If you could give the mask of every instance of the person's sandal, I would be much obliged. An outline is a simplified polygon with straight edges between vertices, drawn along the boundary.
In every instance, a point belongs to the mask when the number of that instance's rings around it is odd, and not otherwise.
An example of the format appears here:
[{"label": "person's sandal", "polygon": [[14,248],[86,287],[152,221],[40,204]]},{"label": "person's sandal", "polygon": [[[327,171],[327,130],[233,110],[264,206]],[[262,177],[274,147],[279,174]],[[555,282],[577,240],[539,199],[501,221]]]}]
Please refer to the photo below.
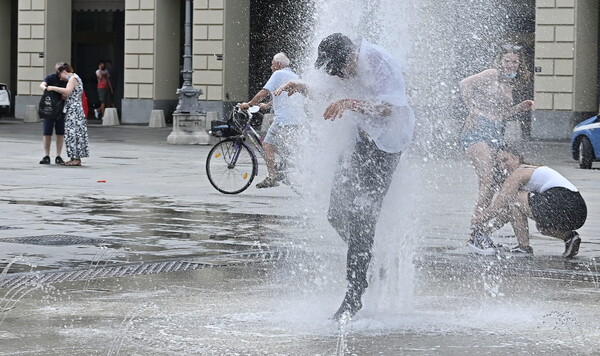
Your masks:
[{"label": "person's sandal", "polygon": [[59,156],[58,155],[55,159],[55,164],[62,165],[66,164],[65,163],[65,161]]},{"label": "person's sandal", "polygon": [[41,164],[49,164],[51,163],[50,158],[49,156],[44,156],[42,160],[38,163]]},{"label": "person's sandal", "polygon": [[270,177],[266,177],[263,181],[257,184],[256,185],[257,188],[266,188],[275,187],[279,185],[279,183],[272,178]]},{"label": "person's sandal", "polygon": [[81,161],[79,160],[72,160],[67,162],[63,165],[68,166],[81,166]]}]

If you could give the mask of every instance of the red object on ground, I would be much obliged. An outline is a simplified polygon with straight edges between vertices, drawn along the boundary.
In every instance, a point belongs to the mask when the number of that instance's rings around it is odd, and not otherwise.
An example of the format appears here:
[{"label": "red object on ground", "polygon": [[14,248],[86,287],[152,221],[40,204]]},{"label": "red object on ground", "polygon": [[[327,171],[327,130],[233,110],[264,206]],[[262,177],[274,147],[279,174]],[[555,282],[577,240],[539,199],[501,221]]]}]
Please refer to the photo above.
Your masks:
[{"label": "red object on ground", "polygon": [[99,180],[96,182],[102,183],[106,183],[106,180]]}]

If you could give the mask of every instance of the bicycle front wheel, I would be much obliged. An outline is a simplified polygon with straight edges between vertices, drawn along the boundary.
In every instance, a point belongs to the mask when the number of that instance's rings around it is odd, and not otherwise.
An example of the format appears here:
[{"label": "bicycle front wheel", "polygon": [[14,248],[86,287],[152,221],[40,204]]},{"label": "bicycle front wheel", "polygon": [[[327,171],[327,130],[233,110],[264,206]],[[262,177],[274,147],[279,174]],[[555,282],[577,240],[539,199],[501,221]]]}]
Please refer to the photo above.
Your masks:
[{"label": "bicycle front wheel", "polygon": [[257,173],[258,165],[256,157],[249,147],[239,139],[225,139],[214,146],[210,151],[206,161],[206,170],[208,178],[212,186],[220,192],[226,194],[237,194],[242,192],[249,187]]}]

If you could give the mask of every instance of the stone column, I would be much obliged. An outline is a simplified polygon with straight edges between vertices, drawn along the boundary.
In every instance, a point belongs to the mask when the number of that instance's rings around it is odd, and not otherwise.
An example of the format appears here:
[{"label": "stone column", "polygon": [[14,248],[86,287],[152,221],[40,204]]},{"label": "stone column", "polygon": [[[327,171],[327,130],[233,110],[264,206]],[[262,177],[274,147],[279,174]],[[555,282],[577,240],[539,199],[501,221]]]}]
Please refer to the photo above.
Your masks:
[{"label": "stone column", "polygon": [[179,85],[180,37],[180,11],[181,1],[165,0],[148,0],[146,1],[126,1],[125,24],[125,59],[124,82],[124,97],[122,103],[122,123],[149,123],[152,110],[161,109],[170,115],[177,100],[175,92]]},{"label": "stone column", "polygon": [[46,75],[53,72],[55,64],[60,61],[71,62],[71,0],[54,0],[50,1],[18,1],[18,18],[17,69],[18,74],[16,91],[19,95],[15,97],[15,117],[24,118],[27,105],[37,105],[42,94],[39,85]]},{"label": "stone column", "polygon": [[598,1],[552,0],[539,0],[536,4],[535,91],[535,110],[531,136],[548,139],[565,139],[570,137],[570,133],[575,123],[582,120],[597,110],[596,103],[598,28]]}]

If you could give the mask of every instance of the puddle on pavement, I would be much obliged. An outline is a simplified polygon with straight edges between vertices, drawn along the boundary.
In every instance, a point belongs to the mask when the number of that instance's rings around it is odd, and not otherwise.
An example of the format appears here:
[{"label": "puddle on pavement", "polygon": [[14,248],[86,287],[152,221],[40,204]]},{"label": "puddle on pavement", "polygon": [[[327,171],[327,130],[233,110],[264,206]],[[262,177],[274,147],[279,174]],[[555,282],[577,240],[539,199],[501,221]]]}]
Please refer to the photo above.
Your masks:
[{"label": "puddle on pavement", "polygon": [[[283,229],[288,231],[296,224],[295,219],[283,216],[249,213],[229,212],[231,206],[216,204],[192,203],[188,202],[182,203],[149,197],[136,197],[110,200],[87,196],[79,196],[58,201],[38,200],[10,200],[9,204],[57,208],[61,209],[40,215],[39,224],[63,230],[58,236],[63,236],[67,240],[71,237],[72,243],[59,243],[50,238],[44,239],[40,236],[11,236],[6,233],[0,243],[11,245],[4,250],[2,261],[8,261],[22,255],[38,261],[36,270],[74,268],[101,264],[105,266],[116,263],[137,262],[225,255],[238,253],[276,249],[281,245]],[[14,263],[9,273],[31,271],[30,266]],[[5,262],[0,268],[6,267]]]}]

